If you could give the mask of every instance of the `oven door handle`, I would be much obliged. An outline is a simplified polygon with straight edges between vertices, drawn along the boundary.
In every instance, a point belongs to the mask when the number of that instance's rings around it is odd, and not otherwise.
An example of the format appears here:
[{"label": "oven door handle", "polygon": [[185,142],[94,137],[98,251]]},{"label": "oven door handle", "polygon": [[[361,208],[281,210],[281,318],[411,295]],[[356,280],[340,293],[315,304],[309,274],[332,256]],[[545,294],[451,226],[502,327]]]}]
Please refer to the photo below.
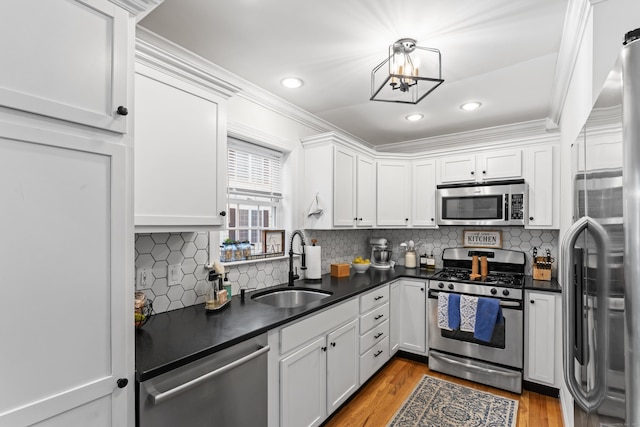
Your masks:
[{"label": "oven door handle", "polygon": [[[518,301],[509,301],[501,300],[499,304],[501,307],[508,308],[521,308],[522,306],[522,302]],[[429,297],[433,298],[437,298],[439,296],[440,292],[431,290],[429,293]]]},{"label": "oven door handle", "polygon": [[[609,275],[607,261],[609,244],[606,230],[596,221],[590,217],[586,216],[576,221],[568,230],[562,243],[562,257],[561,270],[563,297],[563,329],[564,337],[563,355],[564,375],[566,386],[576,402],[583,410],[590,412],[599,406],[604,399],[607,391],[608,347],[607,336],[609,328],[608,309],[606,302],[609,297]],[[575,301],[576,295],[576,285],[573,280],[574,248],[578,238],[586,230],[594,239],[597,249],[597,275],[596,284],[597,300],[604,302],[597,307],[597,314],[595,336],[595,346],[597,353],[595,367],[595,378],[592,390],[586,390],[576,378],[575,359],[574,351],[576,344],[575,330],[576,324],[576,316],[582,316],[584,313],[576,313]]]},{"label": "oven door handle", "polygon": [[255,358],[269,351],[271,347],[267,345],[245,356],[219,368],[205,374],[192,380],[182,384],[164,392],[159,392],[153,388],[149,388],[151,402],[156,405],[176,395],[192,388],[203,382],[207,381]]}]

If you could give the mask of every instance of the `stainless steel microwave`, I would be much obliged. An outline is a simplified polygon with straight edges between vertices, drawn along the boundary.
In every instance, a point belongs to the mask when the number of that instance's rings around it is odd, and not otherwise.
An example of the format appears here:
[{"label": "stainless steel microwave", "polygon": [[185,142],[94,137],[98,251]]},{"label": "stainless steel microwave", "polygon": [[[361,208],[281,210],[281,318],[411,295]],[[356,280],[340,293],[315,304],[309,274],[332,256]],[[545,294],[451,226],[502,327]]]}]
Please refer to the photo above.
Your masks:
[{"label": "stainless steel microwave", "polygon": [[527,216],[528,198],[527,184],[522,180],[497,181],[485,183],[442,185],[437,186],[437,225],[486,226],[501,226],[524,225]]}]

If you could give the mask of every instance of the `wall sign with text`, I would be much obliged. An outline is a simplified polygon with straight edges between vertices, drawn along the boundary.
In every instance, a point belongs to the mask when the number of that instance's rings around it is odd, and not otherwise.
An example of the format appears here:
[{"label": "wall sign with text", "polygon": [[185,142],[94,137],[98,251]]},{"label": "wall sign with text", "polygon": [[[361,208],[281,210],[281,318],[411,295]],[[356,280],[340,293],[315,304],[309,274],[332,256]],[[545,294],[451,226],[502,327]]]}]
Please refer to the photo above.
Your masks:
[{"label": "wall sign with text", "polygon": [[502,238],[501,231],[497,230],[496,231],[464,230],[463,233],[463,246],[466,247],[500,248],[502,248]]}]

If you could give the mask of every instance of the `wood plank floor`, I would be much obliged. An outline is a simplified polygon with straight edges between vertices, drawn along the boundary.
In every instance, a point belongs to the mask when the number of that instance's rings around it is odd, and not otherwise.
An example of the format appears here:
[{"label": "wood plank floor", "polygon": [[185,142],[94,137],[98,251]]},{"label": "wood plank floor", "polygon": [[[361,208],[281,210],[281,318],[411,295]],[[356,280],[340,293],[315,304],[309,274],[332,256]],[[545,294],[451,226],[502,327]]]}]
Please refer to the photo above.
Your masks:
[{"label": "wood plank floor", "polygon": [[517,400],[519,399],[517,427],[559,427],[563,425],[559,399],[546,396],[533,392],[525,391],[520,395],[431,371],[426,364],[399,357],[395,357],[360,390],[357,395],[324,424],[324,427],[381,427],[387,424],[425,374],[477,389]]}]

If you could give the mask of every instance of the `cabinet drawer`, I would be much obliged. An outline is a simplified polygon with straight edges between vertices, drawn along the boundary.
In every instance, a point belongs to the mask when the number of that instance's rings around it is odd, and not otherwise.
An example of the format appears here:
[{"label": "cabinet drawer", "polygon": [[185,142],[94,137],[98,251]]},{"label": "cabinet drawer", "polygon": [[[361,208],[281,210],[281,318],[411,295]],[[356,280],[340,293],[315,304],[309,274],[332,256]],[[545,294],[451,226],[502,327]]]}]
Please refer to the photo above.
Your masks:
[{"label": "cabinet drawer", "polygon": [[389,304],[385,303],[384,305],[373,310],[368,313],[361,316],[360,321],[360,330],[361,334],[366,333],[374,327],[381,324],[389,318]]},{"label": "cabinet drawer", "polygon": [[360,337],[360,354],[361,354],[369,350],[373,346],[378,343],[384,340],[389,334],[389,320],[386,320],[381,324],[375,327],[371,330]]},{"label": "cabinet drawer", "polygon": [[305,343],[357,317],[357,300],[355,298],[344,303],[308,317],[281,330],[281,354],[283,355]]},{"label": "cabinet drawer", "polygon": [[383,304],[389,301],[389,286],[387,285],[385,286],[379,287],[365,294],[360,297],[360,313],[364,313],[370,310],[375,307]]},{"label": "cabinet drawer", "polygon": [[368,380],[374,373],[388,361],[389,357],[389,339],[387,336],[384,340],[376,345],[360,357],[360,383],[362,384]]}]

